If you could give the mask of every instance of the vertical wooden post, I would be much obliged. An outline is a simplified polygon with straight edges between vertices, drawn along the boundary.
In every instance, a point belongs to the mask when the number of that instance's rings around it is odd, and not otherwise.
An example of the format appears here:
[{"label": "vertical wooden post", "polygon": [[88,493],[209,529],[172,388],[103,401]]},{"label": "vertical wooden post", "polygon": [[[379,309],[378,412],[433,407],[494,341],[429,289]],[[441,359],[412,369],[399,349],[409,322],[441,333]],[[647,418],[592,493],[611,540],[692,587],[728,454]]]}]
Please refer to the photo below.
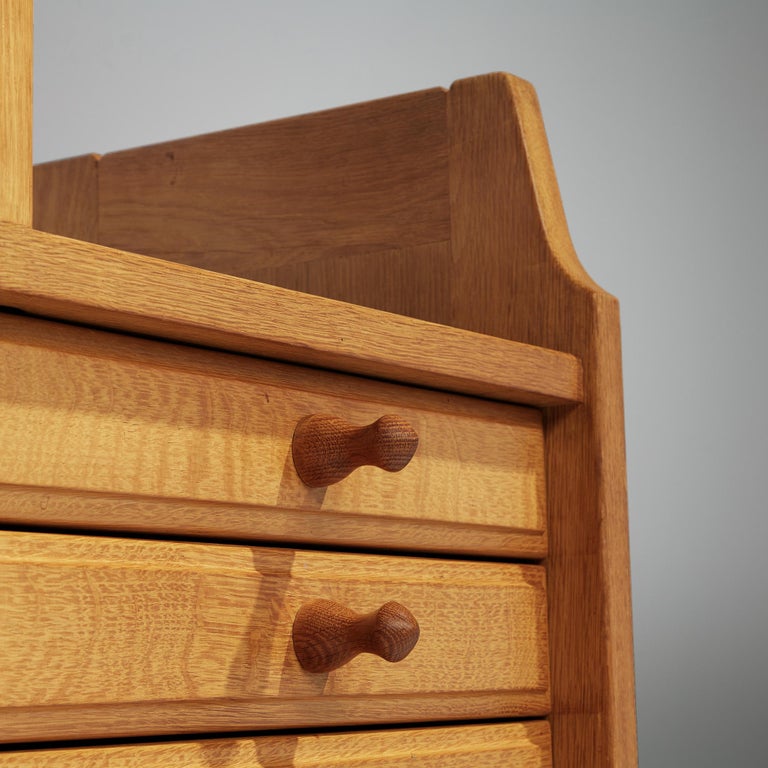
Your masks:
[{"label": "vertical wooden post", "polygon": [[451,148],[450,166],[453,279],[453,325],[575,354],[584,366],[584,404],[578,407],[549,409],[545,416],[549,537],[550,546],[547,561],[551,659],[553,765],[596,768],[637,765],[620,339],[617,301],[591,281],[579,262],[571,244],[535,92],[526,81],[500,74],[455,82],[449,93],[448,119]]},{"label": "vertical wooden post", "polygon": [[33,0],[0,0],[0,220],[30,226],[32,222],[32,62],[33,40]]}]

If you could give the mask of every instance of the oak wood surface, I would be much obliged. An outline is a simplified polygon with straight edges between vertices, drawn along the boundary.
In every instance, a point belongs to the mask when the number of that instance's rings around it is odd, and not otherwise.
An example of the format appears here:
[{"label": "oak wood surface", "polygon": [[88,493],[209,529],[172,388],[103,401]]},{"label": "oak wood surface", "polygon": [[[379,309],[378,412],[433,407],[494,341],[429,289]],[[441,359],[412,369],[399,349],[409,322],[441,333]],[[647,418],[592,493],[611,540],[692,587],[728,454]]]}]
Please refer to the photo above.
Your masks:
[{"label": "oak wood surface", "polygon": [[32,34],[33,10],[31,0],[0,0],[0,220],[30,226],[32,221],[32,60],[33,38]]},{"label": "oak wood surface", "polygon": [[535,91],[523,80],[501,74],[456,82],[450,90],[448,106],[451,146],[452,245],[456,266],[453,318],[460,327],[570,352],[582,360],[585,370],[585,404],[577,409],[552,409],[545,413],[550,550],[547,560],[553,680],[553,757],[557,766],[629,766],[637,764],[620,338],[618,304],[586,275],[571,244]]},{"label": "oak wood surface", "polygon": [[97,155],[92,154],[34,165],[33,171],[34,193],[33,228],[47,232],[90,242],[98,242],[98,228],[99,214],[98,169],[99,159]]},{"label": "oak wood surface", "polygon": [[[0,643],[5,653],[0,672],[0,738],[4,741],[80,738],[386,722],[544,715],[548,708],[548,672],[544,570],[536,566],[311,552],[283,549],[7,532],[0,534],[0,584],[4,598],[0,606]],[[419,642],[408,657],[394,665],[367,653],[332,672],[319,674],[302,671],[291,644],[291,629],[296,613],[307,601],[326,598],[366,613],[392,599],[408,605],[422,628]]]},{"label": "oak wood surface", "polygon": [[342,108],[104,155],[100,163],[100,204],[99,243],[240,275],[250,262],[265,266],[405,247],[446,240],[449,232],[448,163],[444,90],[436,89]]},{"label": "oak wood surface", "polygon": [[[254,539],[269,539],[467,551],[478,545],[471,532],[487,527],[488,552],[541,557],[546,553],[542,425],[538,410],[378,382],[9,315],[0,316],[0,443],[7,448],[0,453],[0,520],[50,525],[58,494],[84,493],[57,522],[181,533],[198,533],[202,517],[211,535],[225,536],[233,532]],[[409,422],[420,436],[420,447],[406,469],[394,474],[366,465],[328,488],[308,488],[297,475],[292,458],[292,439],[297,426],[308,414],[336,414],[353,423],[364,424],[393,411]],[[17,491],[25,486],[47,499],[45,504],[19,505]],[[131,500],[147,505],[153,514],[139,519]],[[88,495],[115,501],[98,511]],[[384,542],[378,537],[382,529],[389,529]]]},{"label": "oak wood surface", "polygon": [[[450,322],[440,314],[445,258],[450,262],[446,93],[442,88],[427,91],[105,155],[100,170],[101,197],[99,243],[328,297],[365,305],[415,317],[429,317],[435,322]],[[414,291],[397,289],[405,281],[418,286],[419,299],[414,301]],[[373,302],[370,297],[391,285],[391,294]]]},{"label": "oak wood surface", "polygon": [[551,768],[550,736],[547,722],[539,720],[519,723],[347,733],[207,740],[141,745],[21,751],[0,754],[0,768],[213,768],[328,768],[365,768],[369,766],[401,766],[405,764],[425,768],[528,768]]},{"label": "oak wood surface", "polygon": [[399,316],[115,250],[10,225],[0,226],[0,303],[26,311],[77,321],[349,372],[535,405],[579,402],[581,395],[581,369],[575,357]]},{"label": "oak wood surface", "polygon": [[291,262],[287,262],[278,266],[261,266],[254,260],[247,261],[237,273],[243,277],[303,292],[327,297],[447,325],[452,324],[452,307],[447,299],[451,294],[452,257],[450,239],[444,241],[390,250]]}]

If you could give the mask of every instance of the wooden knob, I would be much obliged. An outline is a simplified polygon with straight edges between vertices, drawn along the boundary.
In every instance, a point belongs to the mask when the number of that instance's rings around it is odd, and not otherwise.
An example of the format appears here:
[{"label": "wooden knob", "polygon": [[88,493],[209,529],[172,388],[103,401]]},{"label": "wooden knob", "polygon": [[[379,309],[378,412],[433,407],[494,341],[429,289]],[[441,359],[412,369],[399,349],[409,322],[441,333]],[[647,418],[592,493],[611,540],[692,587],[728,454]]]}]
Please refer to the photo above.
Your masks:
[{"label": "wooden knob", "polygon": [[301,480],[310,487],[325,487],[341,480],[360,466],[373,465],[390,472],[395,472],[405,468],[418,447],[418,435],[408,422],[395,415],[384,415],[371,425],[360,427],[355,426],[338,417],[323,415],[313,415],[304,418],[298,423],[293,436],[292,449],[294,465]]},{"label": "wooden knob", "polygon": [[400,661],[408,655],[418,641],[420,630],[417,621],[408,609],[396,602],[388,602],[376,611],[366,615],[361,615],[338,603],[320,599],[301,607],[295,618],[292,631],[294,650],[302,667],[309,672],[329,672],[345,664],[360,653],[373,653],[390,662]]}]

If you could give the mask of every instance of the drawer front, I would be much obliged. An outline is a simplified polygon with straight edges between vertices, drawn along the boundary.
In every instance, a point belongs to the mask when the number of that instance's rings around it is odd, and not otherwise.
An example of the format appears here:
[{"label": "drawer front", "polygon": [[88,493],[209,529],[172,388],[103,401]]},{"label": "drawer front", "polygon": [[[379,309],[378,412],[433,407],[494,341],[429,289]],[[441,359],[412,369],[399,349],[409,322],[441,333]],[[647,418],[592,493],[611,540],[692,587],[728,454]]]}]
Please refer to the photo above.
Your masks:
[{"label": "drawer front", "polygon": [[[546,553],[543,440],[540,412],[535,410],[133,338],[6,315],[0,322],[0,443],[10,449],[0,453],[0,521],[263,539],[538,557]],[[329,414],[355,425],[368,425],[386,413],[405,418],[419,434],[419,447],[409,465],[397,473],[366,466],[327,488],[309,488],[297,477],[290,446],[297,422],[311,414]]]},{"label": "drawer front", "polygon": [[287,736],[169,743],[163,744],[58,750],[38,750],[0,754],[0,768],[211,768],[273,768],[278,765],[296,768],[360,768],[364,766],[388,766],[417,765],[421,768],[549,768],[551,764],[550,732],[546,720],[520,723],[443,728],[407,729],[381,732],[371,731],[355,733]]},{"label": "drawer front", "polygon": [[[8,741],[236,730],[327,725],[543,715],[548,710],[548,668],[544,571],[540,566],[311,552],[283,549],[8,532],[0,535],[0,643],[5,661],[0,669],[1,739]],[[333,672],[311,674],[300,667],[292,645],[292,624],[299,608],[316,599],[332,600],[360,613],[372,612],[391,600],[408,607],[420,625],[420,640],[407,658],[394,664],[364,653]]]}]

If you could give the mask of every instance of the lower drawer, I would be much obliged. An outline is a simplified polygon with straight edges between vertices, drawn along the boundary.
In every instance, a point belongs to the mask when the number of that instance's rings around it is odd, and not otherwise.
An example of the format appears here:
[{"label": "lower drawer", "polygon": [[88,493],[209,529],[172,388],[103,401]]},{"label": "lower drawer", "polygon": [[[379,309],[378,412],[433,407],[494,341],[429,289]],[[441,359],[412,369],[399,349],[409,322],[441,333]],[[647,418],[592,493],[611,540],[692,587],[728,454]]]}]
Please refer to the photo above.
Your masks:
[{"label": "lower drawer", "polygon": [[385,766],[417,765],[421,768],[546,768],[552,765],[549,728],[545,720],[520,723],[444,728],[427,728],[377,732],[269,737],[59,750],[36,750],[0,754],[0,768],[65,768],[69,766],[80,768],[263,768],[290,766],[294,768],[359,768],[363,766]]},{"label": "lower drawer", "polygon": [[[286,549],[8,532],[0,535],[0,647],[4,650],[0,676],[0,738],[3,742],[352,724],[545,715],[549,708],[545,575],[539,566],[313,552]],[[331,600],[364,614],[394,600],[409,608],[420,625],[420,640],[407,658],[395,664],[366,653],[332,672],[310,673],[300,667],[292,646],[292,625],[300,607],[316,599]]]}]

